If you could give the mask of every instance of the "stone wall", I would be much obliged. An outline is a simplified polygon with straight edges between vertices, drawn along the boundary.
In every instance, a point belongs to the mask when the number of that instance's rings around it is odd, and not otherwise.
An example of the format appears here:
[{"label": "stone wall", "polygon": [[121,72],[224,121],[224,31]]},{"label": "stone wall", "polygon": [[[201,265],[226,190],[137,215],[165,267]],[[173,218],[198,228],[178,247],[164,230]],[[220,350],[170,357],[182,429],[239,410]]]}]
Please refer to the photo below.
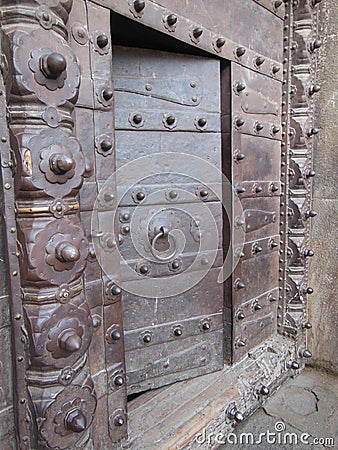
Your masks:
[{"label": "stone wall", "polygon": [[321,90],[316,96],[316,124],[322,131],[315,137],[314,160],[314,168],[317,174],[314,180],[313,209],[319,214],[312,219],[311,230],[312,249],[316,252],[310,263],[310,275],[309,284],[314,290],[314,294],[309,297],[309,319],[313,326],[309,334],[309,347],[314,355],[311,364],[338,373],[337,333],[338,327],[338,317],[337,298],[338,294],[337,283],[338,266],[337,261],[337,244],[338,240],[337,223],[337,197],[338,181],[337,177],[338,159],[338,53],[337,49],[338,35],[338,0],[323,0],[320,5],[319,35],[322,41],[322,45],[318,52],[317,83],[321,86]]}]

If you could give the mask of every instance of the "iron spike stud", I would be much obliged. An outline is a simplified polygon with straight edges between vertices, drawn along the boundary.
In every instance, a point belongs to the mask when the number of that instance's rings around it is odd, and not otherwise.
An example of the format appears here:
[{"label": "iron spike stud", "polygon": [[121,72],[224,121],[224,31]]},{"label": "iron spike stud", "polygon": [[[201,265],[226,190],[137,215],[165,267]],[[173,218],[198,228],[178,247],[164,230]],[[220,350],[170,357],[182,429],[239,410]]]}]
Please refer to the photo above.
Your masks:
[{"label": "iron spike stud", "polygon": [[134,6],[135,11],[139,13],[145,8],[145,1],[143,0],[135,0],[133,4]]},{"label": "iron spike stud", "polygon": [[237,57],[241,57],[245,54],[246,50],[244,47],[239,47],[236,49],[236,53]]},{"label": "iron spike stud", "polygon": [[219,37],[216,41],[216,47],[219,48],[223,47],[225,44],[225,39],[223,37]]},{"label": "iron spike stud", "polygon": [[236,287],[237,289],[241,289],[245,288],[245,284],[243,282],[239,280],[238,282],[237,280]]},{"label": "iron spike stud", "polygon": [[301,356],[303,356],[305,358],[311,358],[312,356],[311,350],[310,352],[308,349],[304,349],[301,354]]},{"label": "iron spike stud", "polygon": [[313,94],[319,92],[321,88],[320,85],[314,84],[316,85],[312,85],[309,89],[309,91],[308,91],[310,96],[315,95]]}]

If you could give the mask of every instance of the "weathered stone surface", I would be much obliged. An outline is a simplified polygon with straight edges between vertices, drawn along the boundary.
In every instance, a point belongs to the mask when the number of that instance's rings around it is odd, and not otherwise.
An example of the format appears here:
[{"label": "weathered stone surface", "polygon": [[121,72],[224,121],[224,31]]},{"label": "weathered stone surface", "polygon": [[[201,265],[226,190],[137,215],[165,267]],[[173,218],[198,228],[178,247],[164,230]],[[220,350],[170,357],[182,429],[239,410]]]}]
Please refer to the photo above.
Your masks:
[{"label": "weathered stone surface", "polygon": [[321,91],[315,96],[316,126],[320,127],[321,131],[315,138],[314,159],[314,167],[316,174],[314,181],[313,208],[319,215],[312,220],[311,235],[312,247],[316,253],[310,264],[309,284],[314,290],[313,296],[309,298],[309,318],[313,326],[309,333],[309,346],[313,354],[312,364],[323,367],[338,373],[337,335],[338,325],[337,291],[336,280],[338,271],[337,258],[337,192],[338,182],[337,177],[338,157],[338,106],[337,102],[338,68],[337,48],[338,30],[337,24],[338,16],[338,4],[336,0],[326,0],[320,4],[319,35],[323,43],[319,51],[318,65],[316,82],[321,86]]}]

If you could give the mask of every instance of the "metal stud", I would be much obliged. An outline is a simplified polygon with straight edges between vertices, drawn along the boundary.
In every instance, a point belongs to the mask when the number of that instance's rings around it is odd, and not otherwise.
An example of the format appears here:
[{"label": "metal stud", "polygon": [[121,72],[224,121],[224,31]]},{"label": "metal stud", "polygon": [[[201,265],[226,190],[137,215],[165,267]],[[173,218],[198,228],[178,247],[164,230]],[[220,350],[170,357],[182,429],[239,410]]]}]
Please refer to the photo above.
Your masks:
[{"label": "metal stud", "polygon": [[119,375],[114,378],[114,385],[118,387],[123,386],[124,384],[124,378],[120,375]]},{"label": "metal stud", "polygon": [[136,198],[139,202],[140,201],[144,200],[146,196],[144,192],[141,191],[136,194]]},{"label": "metal stud", "polygon": [[178,196],[178,192],[173,190],[174,191],[170,191],[169,194],[170,199],[176,199]]},{"label": "metal stud", "polygon": [[114,425],[119,426],[119,427],[124,425],[125,422],[124,419],[122,415],[117,415],[114,419]]},{"label": "metal stud", "polygon": [[176,120],[175,117],[170,115],[170,117],[169,115],[166,119],[166,123],[170,126],[174,124]]},{"label": "metal stud", "polygon": [[315,176],[315,174],[316,174],[314,170],[309,170],[306,172],[306,176],[307,178],[311,177],[310,178]]},{"label": "metal stud", "polygon": [[310,352],[308,349],[306,349],[302,352],[302,356],[305,358],[311,358],[312,356],[311,350]]},{"label": "metal stud", "polygon": [[280,7],[282,5],[283,1],[281,0],[276,0],[274,3],[274,5],[276,9]]},{"label": "metal stud", "polygon": [[70,411],[67,415],[65,419],[65,428],[76,433],[80,433],[84,431],[87,427],[87,420],[84,414],[80,409],[76,408],[76,409]]},{"label": "metal stud", "polygon": [[313,210],[310,210],[306,212],[305,215],[306,218],[312,218],[316,216],[317,214],[317,212]]},{"label": "metal stud", "polygon": [[243,126],[245,122],[242,118],[237,118],[235,124],[236,122],[236,126],[239,127]]},{"label": "metal stud", "polygon": [[258,193],[262,192],[263,188],[260,186],[256,186],[255,191],[257,193]]},{"label": "metal stud", "polygon": [[256,66],[258,66],[258,67],[262,65],[265,61],[265,58],[261,56],[257,56],[259,57],[256,57],[255,62]]},{"label": "metal stud", "polygon": [[254,253],[259,253],[263,251],[263,248],[257,244],[254,244],[252,249]]},{"label": "metal stud", "polygon": [[124,212],[126,213],[123,213],[121,217],[123,221],[124,221],[128,222],[130,219],[130,213],[128,212]]},{"label": "metal stud", "polygon": [[202,328],[205,332],[206,331],[210,330],[211,326],[211,325],[209,321],[205,321],[204,323],[203,321]]},{"label": "metal stud", "polygon": [[319,129],[315,127],[308,129],[307,134],[308,137],[310,137],[314,135],[317,135],[319,133]]},{"label": "metal stud", "polygon": [[203,29],[199,27],[195,28],[194,27],[193,34],[194,38],[196,39],[200,38],[200,37],[203,33]]},{"label": "metal stud", "polygon": [[145,265],[140,266],[139,270],[141,274],[147,274],[149,271],[149,269],[148,265],[144,264]]},{"label": "metal stud", "polygon": [[175,25],[176,24],[178,19],[176,15],[175,14],[172,14],[168,15],[166,20],[168,25],[171,27]]},{"label": "metal stud", "polygon": [[239,47],[236,49],[236,53],[237,57],[241,57],[245,54],[246,50],[244,47]]},{"label": "metal stud", "polygon": [[199,192],[200,197],[205,198],[210,194],[208,192],[207,189],[201,189]]},{"label": "metal stud", "polygon": [[299,363],[296,361],[291,361],[290,363],[290,367],[295,370],[298,370],[300,367]]},{"label": "metal stud", "polygon": [[245,317],[245,316],[244,312],[240,311],[237,315],[237,319],[239,320],[243,320]]},{"label": "metal stud", "polygon": [[134,6],[135,11],[139,13],[140,12],[145,8],[145,1],[143,0],[135,0],[133,4]]},{"label": "metal stud", "polygon": [[244,159],[245,158],[245,154],[241,153],[238,153],[236,156],[237,161],[240,161]]},{"label": "metal stud", "polygon": [[108,45],[109,41],[109,40],[106,34],[103,33],[99,35],[96,40],[98,47],[102,49]]},{"label": "metal stud", "polygon": [[262,307],[259,303],[255,303],[253,308],[256,312],[261,310],[262,308]]},{"label": "metal stud", "polygon": [[270,394],[270,391],[268,387],[264,385],[263,384],[259,390],[259,393],[264,396],[266,396]]},{"label": "metal stud", "polygon": [[40,58],[40,64],[41,70],[46,77],[50,79],[56,79],[66,70],[67,66],[67,62],[65,58],[62,54],[58,53],[51,53]]},{"label": "metal stud", "polygon": [[172,269],[176,270],[180,268],[180,262],[179,260],[176,260],[172,261],[171,265]]},{"label": "metal stud", "polygon": [[280,127],[275,125],[272,127],[272,130],[273,134],[277,134],[280,130]]},{"label": "metal stud", "polygon": [[303,253],[304,257],[313,257],[314,255],[314,251],[310,249],[305,249]]},{"label": "metal stud", "polygon": [[272,192],[277,192],[279,189],[277,185],[273,184],[272,184],[270,189],[271,189]]},{"label": "metal stud", "polygon": [[225,44],[225,39],[223,37],[219,37],[216,41],[216,47],[219,48],[223,47]]},{"label": "metal stud", "polygon": [[306,322],[303,324],[303,328],[306,329],[311,329],[312,328],[312,324],[310,322]]},{"label": "metal stud", "polygon": [[243,421],[244,421],[244,417],[243,413],[242,413],[238,410],[236,406],[234,406],[227,414],[230,419],[233,420],[234,420],[239,423]]},{"label": "metal stud", "polygon": [[316,49],[318,49],[322,46],[322,42],[319,40],[316,39],[311,42],[309,47],[311,52],[313,53]]},{"label": "metal stud", "polygon": [[176,327],[174,330],[174,334],[177,338],[178,337],[182,336],[183,333],[181,328],[180,327]]},{"label": "metal stud", "polygon": [[137,124],[137,125],[141,123],[143,119],[141,114],[135,114],[132,119],[135,124]]},{"label": "metal stud", "polygon": [[264,125],[258,122],[257,122],[255,126],[256,131],[259,132],[262,130],[263,130],[264,126]]},{"label": "metal stud", "polygon": [[246,89],[246,85],[244,83],[238,82],[236,85],[236,90],[238,93]]},{"label": "metal stud", "polygon": [[245,288],[245,284],[241,281],[237,281],[236,286],[237,289],[241,289]]},{"label": "metal stud", "polygon": [[240,186],[236,188],[236,192],[239,194],[243,193],[247,190],[242,186]]},{"label": "metal stud", "polygon": [[114,284],[113,286],[112,284],[110,291],[112,295],[117,296],[115,295],[120,295],[122,293],[122,289],[118,286]]},{"label": "metal stud", "polygon": [[113,90],[110,88],[106,88],[102,91],[102,95],[105,101],[108,101],[112,99],[113,95]]},{"label": "metal stud", "polygon": [[310,295],[313,294],[314,291],[312,287],[307,287],[306,292],[306,293]]},{"label": "metal stud", "polygon": [[279,66],[275,65],[272,67],[272,73],[275,74],[279,72],[280,68]]},{"label": "metal stud", "polygon": [[309,89],[309,91],[308,91],[310,96],[315,95],[313,94],[319,92],[321,88],[320,85],[314,84],[316,85],[312,85]]},{"label": "metal stud", "polygon": [[147,333],[145,335],[144,333],[143,339],[142,337],[144,343],[150,343],[152,339],[152,338],[151,334]]},{"label": "metal stud", "polygon": [[246,342],[240,339],[237,341],[237,347],[244,347],[246,346]]},{"label": "metal stud", "polygon": [[121,332],[119,330],[115,329],[116,330],[112,331],[111,336],[112,340],[116,341],[120,339],[121,339]]},{"label": "metal stud", "polygon": [[109,140],[109,139],[105,139],[100,142],[100,146],[103,152],[109,152],[107,151],[111,150],[112,146],[112,141]]},{"label": "metal stud", "polygon": [[203,118],[199,118],[201,119],[198,119],[198,124],[201,128],[205,127],[207,123],[207,119]]}]

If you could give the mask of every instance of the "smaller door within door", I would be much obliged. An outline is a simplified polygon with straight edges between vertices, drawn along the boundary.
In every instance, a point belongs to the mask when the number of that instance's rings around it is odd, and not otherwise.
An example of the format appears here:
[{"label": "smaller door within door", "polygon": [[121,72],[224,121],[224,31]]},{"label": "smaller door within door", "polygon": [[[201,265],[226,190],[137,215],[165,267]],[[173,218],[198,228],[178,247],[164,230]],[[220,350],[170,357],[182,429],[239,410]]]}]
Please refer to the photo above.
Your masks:
[{"label": "smaller door within door", "polygon": [[222,259],[221,146],[220,109],[220,62],[210,58],[115,46],[113,60],[115,100],[116,155],[119,196],[119,238],[122,261],[123,305],[128,392],[133,393],[221,369],[224,361],[223,350],[224,333],[223,318],[223,285],[217,281]]}]

